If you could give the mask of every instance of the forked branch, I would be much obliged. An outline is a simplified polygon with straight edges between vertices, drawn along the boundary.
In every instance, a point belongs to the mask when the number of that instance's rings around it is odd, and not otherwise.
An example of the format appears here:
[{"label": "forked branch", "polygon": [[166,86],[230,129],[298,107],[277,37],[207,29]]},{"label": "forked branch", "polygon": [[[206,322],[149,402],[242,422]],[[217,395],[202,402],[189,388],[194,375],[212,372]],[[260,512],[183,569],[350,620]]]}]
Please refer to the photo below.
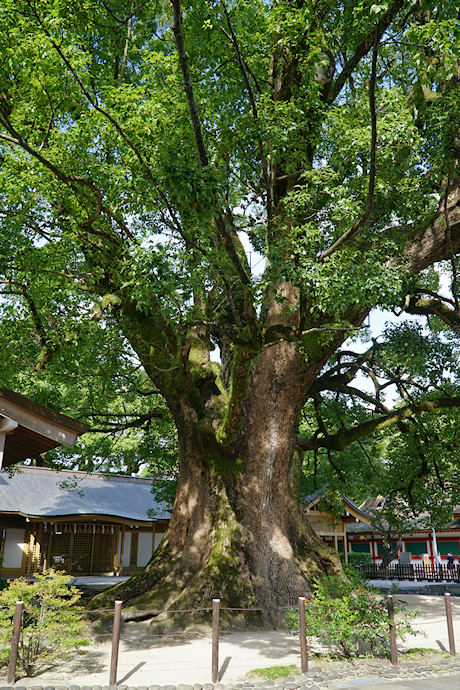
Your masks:
[{"label": "forked branch", "polygon": [[450,398],[436,398],[415,403],[393,410],[387,414],[375,418],[349,428],[342,428],[336,434],[319,436],[309,439],[297,438],[297,445],[303,450],[313,450],[321,448],[338,451],[342,451],[354,442],[364,437],[376,432],[381,431],[388,427],[401,422],[423,412],[433,412],[443,409],[451,409],[460,407],[460,397],[454,397]]}]

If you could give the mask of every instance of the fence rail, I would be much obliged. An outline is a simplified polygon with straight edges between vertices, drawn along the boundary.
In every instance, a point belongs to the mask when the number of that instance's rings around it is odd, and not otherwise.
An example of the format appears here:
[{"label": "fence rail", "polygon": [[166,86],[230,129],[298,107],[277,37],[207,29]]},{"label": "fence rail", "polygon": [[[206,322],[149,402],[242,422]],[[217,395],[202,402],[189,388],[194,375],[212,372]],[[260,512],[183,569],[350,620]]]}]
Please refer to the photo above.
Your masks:
[{"label": "fence rail", "polygon": [[[115,609],[104,609],[104,611],[113,611],[114,616],[112,630],[112,643],[109,677],[109,685],[115,689],[117,683],[117,675],[120,639],[121,639],[122,609],[123,601],[115,601]],[[22,600],[16,603],[8,669],[8,685],[13,685],[15,681],[15,676],[21,624],[22,626],[23,604]],[[220,599],[214,599],[212,603],[212,609],[208,608],[203,610],[212,610],[212,633],[211,674],[213,683],[218,682],[219,638],[219,627]],[[305,621],[305,597],[298,597],[299,629],[300,656],[302,672],[308,671],[308,659],[307,636]],[[398,655],[396,645],[396,633],[394,621],[394,612],[393,597],[389,594],[386,599],[388,613],[391,659],[393,665],[398,665]],[[450,654],[456,656],[453,622],[450,598],[450,593],[444,594]],[[413,566],[410,574],[409,570],[410,566],[399,566],[405,569],[414,579],[422,567]],[[364,565],[361,569],[371,572],[379,566]],[[230,609],[226,610],[253,611],[254,609]],[[454,571],[456,576],[458,582],[458,573]],[[391,570],[395,570],[398,566],[394,566]],[[438,568],[438,576],[442,574]],[[375,577],[372,573],[369,577]],[[285,608],[295,608],[290,606]]]},{"label": "fence rail", "polygon": [[460,567],[449,568],[445,565],[436,566],[419,564],[397,564],[385,566],[378,564],[360,564],[358,568],[366,578],[372,579],[424,581],[440,582],[444,581],[453,582],[460,582]]}]

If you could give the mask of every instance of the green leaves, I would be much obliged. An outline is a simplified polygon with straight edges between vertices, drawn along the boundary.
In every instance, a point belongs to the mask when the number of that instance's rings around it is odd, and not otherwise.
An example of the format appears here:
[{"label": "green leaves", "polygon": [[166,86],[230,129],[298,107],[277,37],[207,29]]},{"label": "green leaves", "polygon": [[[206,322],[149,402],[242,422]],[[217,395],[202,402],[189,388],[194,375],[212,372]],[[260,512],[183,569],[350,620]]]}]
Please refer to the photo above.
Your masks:
[{"label": "green leaves", "polygon": [[[388,616],[384,599],[371,587],[364,582],[355,571],[349,568],[348,579],[332,576],[323,578],[314,586],[315,594],[314,600],[306,605],[306,622],[307,638],[313,637],[326,644],[341,656],[348,658],[358,655],[356,641],[370,645],[371,654],[379,653],[389,655]],[[404,605],[398,605],[397,612],[396,634],[402,638],[409,633],[416,634],[410,623],[415,616],[414,612],[409,612]],[[285,614],[285,619],[289,627],[294,628],[299,625],[297,612],[292,611]]]},{"label": "green leaves", "polygon": [[23,618],[19,649],[19,664],[27,677],[35,675],[57,657],[65,658],[73,651],[90,644],[90,640],[85,635],[85,625],[81,615],[74,609],[82,594],[77,588],[67,585],[71,577],[51,570],[42,574],[37,574],[33,583],[20,578],[9,582],[8,587],[0,592],[0,653],[3,661],[7,662],[13,626],[13,617],[16,601],[24,601]]}]

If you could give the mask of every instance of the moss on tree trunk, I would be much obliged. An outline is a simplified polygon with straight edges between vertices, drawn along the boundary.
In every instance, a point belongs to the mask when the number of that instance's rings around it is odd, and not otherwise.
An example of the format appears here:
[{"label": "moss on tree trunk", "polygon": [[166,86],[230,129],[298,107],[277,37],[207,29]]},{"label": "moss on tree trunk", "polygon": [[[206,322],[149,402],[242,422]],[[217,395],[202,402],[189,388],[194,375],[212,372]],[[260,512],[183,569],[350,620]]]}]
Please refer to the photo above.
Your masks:
[{"label": "moss on tree trunk", "polygon": [[[116,598],[122,598],[126,606],[135,609],[159,609],[184,610],[211,607],[212,598],[219,597],[224,607],[261,609],[250,614],[224,613],[222,619],[224,626],[237,628],[279,624],[284,606],[296,603],[298,595],[310,595],[312,582],[322,573],[341,570],[338,556],[315,535],[305,518],[299,499],[300,459],[295,449],[296,425],[311,373],[296,348],[286,343],[279,343],[263,351],[250,372],[249,390],[241,414],[239,429],[232,444],[220,445],[207,426],[201,425],[186,405],[176,405],[184,413],[176,415],[180,445],[180,474],[172,518],[167,534],[151,561],[141,573],[96,598],[93,605],[109,605]],[[184,616],[167,614],[155,617],[162,628],[184,624]],[[186,615],[186,623],[210,621],[210,612]]]}]

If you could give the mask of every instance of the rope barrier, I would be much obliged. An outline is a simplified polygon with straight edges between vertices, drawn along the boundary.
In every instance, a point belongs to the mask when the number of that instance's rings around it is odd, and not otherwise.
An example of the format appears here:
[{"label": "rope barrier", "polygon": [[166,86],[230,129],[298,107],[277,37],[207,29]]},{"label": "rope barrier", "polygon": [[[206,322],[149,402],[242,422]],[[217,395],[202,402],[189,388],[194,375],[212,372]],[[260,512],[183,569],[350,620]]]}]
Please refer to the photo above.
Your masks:
[{"label": "rope barrier", "polygon": [[260,608],[243,608],[231,607],[227,607],[221,606],[220,608],[221,612],[222,610],[233,611],[262,611],[262,609]]},{"label": "rope barrier", "polygon": [[132,609],[127,607],[124,610],[125,613],[150,613],[154,614],[169,613],[190,613],[208,611],[212,611],[212,607],[193,609],[174,609],[162,610],[140,609]]},{"label": "rope barrier", "polygon": [[[129,645],[148,645],[150,640],[171,639],[207,639],[212,646],[212,669],[213,683],[218,679],[218,663],[219,635],[223,638],[227,634],[240,634],[251,636],[255,632],[242,629],[234,630],[219,630],[219,611],[240,612],[262,612],[261,607],[220,607],[220,599],[213,599],[213,607],[204,607],[193,609],[171,609],[165,610],[124,608],[124,623],[139,623],[138,618],[166,614],[188,614],[213,612],[212,621],[212,632],[187,630],[164,632],[146,632],[146,634],[134,626],[126,627],[121,634],[123,601],[114,602],[115,608],[84,610],[77,609],[69,612],[83,617],[86,623],[93,623],[97,631],[98,615],[109,614],[108,622],[112,630],[108,632],[91,632],[90,636],[96,641],[103,638],[112,638],[112,653],[110,669],[110,685],[115,685],[118,660],[118,652],[120,639]],[[294,605],[272,607],[271,611],[286,611],[299,609],[299,627],[282,627],[275,631],[279,633],[295,635],[300,642],[301,650],[302,668],[308,669],[308,659],[306,649],[306,638],[310,638],[301,619],[301,600],[305,605],[305,598],[299,597],[298,607]],[[16,622],[14,627],[8,674],[9,681],[13,682],[19,641],[18,636],[23,613],[22,602],[17,602],[15,616]],[[390,619],[390,640],[392,644],[391,664],[397,664],[396,641],[394,623],[390,612],[393,596],[388,598],[388,608]],[[451,620],[452,631],[448,632],[451,655],[455,656],[455,645]],[[423,622],[423,626],[445,623],[443,618]],[[62,608],[48,608],[48,612],[57,614],[62,613]],[[446,594],[446,614],[449,622],[449,612],[447,606],[450,602],[450,595]],[[13,607],[4,604],[0,608],[13,613]],[[40,602],[30,603],[34,608],[38,608]]]},{"label": "rope barrier", "polygon": [[[169,609],[165,610],[149,609],[136,609],[127,607],[123,609],[125,613],[146,613],[158,615],[164,613],[184,613],[207,612],[212,611],[212,607],[207,607],[192,609]],[[85,616],[89,616],[100,613],[109,613],[113,615],[115,609],[111,608],[107,608],[103,609],[88,609],[78,610],[70,609],[71,613]],[[253,612],[257,611],[261,612],[262,608],[252,607],[254,608],[232,607],[227,607],[221,606],[220,609],[228,611],[244,611]],[[298,608],[294,605],[288,605],[284,606],[272,607],[272,610],[280,611]],[[47,608],[47,611],[59,613],[62,609],[58,608]],[[0,609],[8,610],[13,607],[4,604]],[[36,608],[39,604],[38,602],[31,605]]]}]

